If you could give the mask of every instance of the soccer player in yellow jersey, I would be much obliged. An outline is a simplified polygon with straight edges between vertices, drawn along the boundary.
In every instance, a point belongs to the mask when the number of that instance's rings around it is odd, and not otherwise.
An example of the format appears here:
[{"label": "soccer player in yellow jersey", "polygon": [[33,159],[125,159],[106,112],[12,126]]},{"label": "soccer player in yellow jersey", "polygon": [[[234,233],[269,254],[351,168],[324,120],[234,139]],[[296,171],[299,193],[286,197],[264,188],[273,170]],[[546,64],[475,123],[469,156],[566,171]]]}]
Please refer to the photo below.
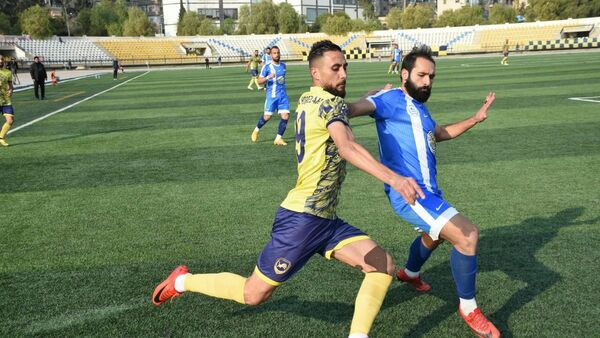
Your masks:
[{"label": "soccer player in yellow jersey", "polygon": [[336,210],[340,189],[345,177],[346,161],[386,183],[403,196],[409,204],[414,204],[416,198],[425,196],[414,179],[399,176],[377,161],[361,146],[355,142],[347,117],[348,108],[344,100],[347,62],[341,49],[330,41],[324,40],[314,44],[308,57],[313,86],[299,98],[296,122],[296,144],[298,181],[281,205],[275,218],[270,240],[260,254],[254,272],[247,278],[230,273],[189,275],[187,266],[179,266],[153,291],[152,302],[157,306],[169,299],[179,296],[186,291],[198,292],[209,296],[233,300],[246,305],[257,305],[268,299],[275,289],[299,271],[313,255],[318,253],[327,259],[333,259],[361,269],[364,274],[364,279],[356,297],[354,314],[350,329],[350,338],[363,338],[367,336],[395,274],[395,266],[391,256],[363,232],[337,217]]},{"label": "soccer player in yellow jersey", "polygon": [[260,64],[261,60],[260,56],[259,55],[258,50],[255,50],[253,55],[250,59],[249,61],[246,65],[246,70],[247,72],[249,68],[251,72],[251,79],[249,83],[248,88],[249,90],[253,90],[253,88],[252,83],[256,84],[257,89],[260,90],[264,88],[258,84],[258,65]]},{"label": "soccer player in yellow jersey", "polygon": [[0,145],[5,146],[9,146],[6,140],[6,136],[13,123],[14,110],[12,106],[11,97],[13,93],[13,75],[11,71],[5,67],[5,61],[4,56],[0,56],[0,108],[5,118],[5,122],[0,130]]},{"label": "soccer player in yellow jersey", "polygon": [[503,59],[501,60],[501,64],[504,65],[510,65],[508,64],[509,48],[509,41],[507,38],[503,47]]}]

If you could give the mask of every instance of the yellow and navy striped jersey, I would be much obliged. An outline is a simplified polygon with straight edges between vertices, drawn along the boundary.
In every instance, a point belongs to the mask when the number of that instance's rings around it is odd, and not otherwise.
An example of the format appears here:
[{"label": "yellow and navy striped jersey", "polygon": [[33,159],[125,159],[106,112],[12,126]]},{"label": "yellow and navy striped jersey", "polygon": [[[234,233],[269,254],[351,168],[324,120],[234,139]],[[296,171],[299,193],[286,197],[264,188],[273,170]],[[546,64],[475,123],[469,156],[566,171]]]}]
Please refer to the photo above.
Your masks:
[{"label": "yellow and navy striped jersey", "polygon": [[296,113],[296,150],[298,166],[298,177],[296,185],[288,194],[281,206],[289,210],[306,213],[328,219],[335,219],[339,193],[346,174],[346,161],[342,159],[335,144],[331,138],[327,128],[330,123],[337,121],[349,125],[347,114],[348,108],[343,98],[332,95],[320,87],[311,87],[310,91],[303,94],[300,98]]},{"label": "yellow and navy striped jersey", "polygon": [[250,59],[250,69],[253,70],[257,70],[258,68],[259,63],[261,62],[261,58],[258,56],[252,56]]},{"label": "yellow and navy striped jersey", "polygon": [[11,98],[8,94],[10,88],[9,84],[13,82],[13,76],[11,70],[5,69],[0,68],[0,106],[8,106],[12,105]]}]

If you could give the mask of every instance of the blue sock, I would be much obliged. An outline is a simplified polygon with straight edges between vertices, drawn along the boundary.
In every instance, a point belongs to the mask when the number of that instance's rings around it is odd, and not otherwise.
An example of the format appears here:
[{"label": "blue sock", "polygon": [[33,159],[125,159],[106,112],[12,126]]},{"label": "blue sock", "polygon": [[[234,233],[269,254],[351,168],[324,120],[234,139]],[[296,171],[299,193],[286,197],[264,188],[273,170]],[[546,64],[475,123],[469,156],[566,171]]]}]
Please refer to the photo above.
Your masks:
[{"label": "blue sock", "polygon": [[260,119],[259,119],[256,127],[259,129],[261,129],[267,122],[264,118],[264,116],[261,116]]},{"label": "blue sock", "polygon": [[460,298],[467,299],[471,299],[475,297],[476,289],[477,257],[476,255],[468,256],[461,253],[453,247],[451,251],[450,263],[453,276],[455,281],[457,293]]},{"label": "blue sock", "polygon": [[278,135],[283,136],[284,133],[286,129],[288,121],[287,119],[281,119],[278,128]]},{"label": "blue sock", "polygon": [[408,271],[415,272],[419,272],[424,264],[430,256],[432,251],[423,245],[422,241],[421,236],[418,236],[413,242],[409,249],[409,253],[407,262],[405,266]]}]

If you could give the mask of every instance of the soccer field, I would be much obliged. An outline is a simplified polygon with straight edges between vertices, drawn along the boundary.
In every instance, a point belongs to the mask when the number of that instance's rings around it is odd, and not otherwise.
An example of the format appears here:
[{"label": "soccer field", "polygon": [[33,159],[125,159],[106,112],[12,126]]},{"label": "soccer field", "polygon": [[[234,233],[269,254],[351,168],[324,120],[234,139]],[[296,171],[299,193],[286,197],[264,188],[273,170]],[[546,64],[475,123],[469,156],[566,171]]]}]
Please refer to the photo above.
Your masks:
[{"label": "soccer field", "polygon": [[[277,116],[262,129],[258,144],[252,144],[249,137],[263,109],[264,93],[246,89],[250,76],[242,68],[194,69],[126,73],[117,83],[110,75],[68,82],[47,90],[47,101],[33,101],[31,90],[14,94],[16,127],[130,80],[122,85],[8,135],[10,147],[0,149],[0,230],[1,336],[65,337],[70,336],[122,337],[344,337],[348,334],[355,297],[363,277],[356,269],[315,256],[295,277],[283,285],[267,303],[253,308],[189,293],[156,309],[149,300],[154,287],[179,264],[186,264],[195,273],[228,271],[248,276],[269,236],[274,214],[296,179],[296,164],[293,144],[294,124],[290,123],[284,138],[291,144],[286,147],[272,146],[278,123]],[[487,121],[455,140],[438,144],[438,175],[445,198],[480,227],[478,304],[506,337],[597,337],[600,331],[600,136],[600,52],[511,56],[510,66],[500,66],[500,57],[438,59],[437,74],[428,108],[439,124],[465,119],[478,109],[489,90],[498,94]],[[446,242],[432,256],[424,269],[424,277],[434,289],[423,295],[398,282],[393,283],[371,332],[372,337],[472,337],[456,310],[458,304],[448,260],[450,247]],[[402,264],[416,232],[392,212],[380,182],[350,166],[338,209],[339,216],[368,233]],[[388,82],[398,84],[398,76],[386,75],[388,62],[349,63],[348,101]],[[287,80],[292,111],[300,95],[311,85],[307,65],[289,65]],[[364,116],[351,121],[358,142],[377,153],[377,139],[373,120]]]}]

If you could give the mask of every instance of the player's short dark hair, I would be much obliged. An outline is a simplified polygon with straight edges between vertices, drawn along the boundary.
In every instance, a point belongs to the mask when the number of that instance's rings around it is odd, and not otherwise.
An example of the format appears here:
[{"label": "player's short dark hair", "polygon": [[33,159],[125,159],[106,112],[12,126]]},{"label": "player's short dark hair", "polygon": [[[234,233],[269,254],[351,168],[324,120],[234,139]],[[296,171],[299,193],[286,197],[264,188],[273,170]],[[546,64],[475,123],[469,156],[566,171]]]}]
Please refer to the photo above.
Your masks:
[{"label": "player's short dark hair", "polygon": [[276,45],[271,46],[269,49],[272,49],[270,50],[275,49],[281,50],[280,49],[277,45]]},{"label": "player's short dark hair", "polygon": [[418,46],[415,46],[404,58],[402,62],[401,69],[405,69],[411,72],[415,65],[416,59],[420,57],[426,59],[430,61],[435,65],[435,61],[433,57],[432,51],[430,47],[426,45],[422,45]]},{"label": "player's short dark hair", "polygon": [[313,61],[323,56],[325,52],[332,51],[337,51],[342,52],[341,48],[330,40],[320,40],[322,41],[315,42],[312,46],[308,56],[309,67],[312,66]]},{"label": "player's short dark hair", "polygon": [[33,56],[35,57],[32,59],[36,60],[34,59],[39,59],[39,56]]}]

